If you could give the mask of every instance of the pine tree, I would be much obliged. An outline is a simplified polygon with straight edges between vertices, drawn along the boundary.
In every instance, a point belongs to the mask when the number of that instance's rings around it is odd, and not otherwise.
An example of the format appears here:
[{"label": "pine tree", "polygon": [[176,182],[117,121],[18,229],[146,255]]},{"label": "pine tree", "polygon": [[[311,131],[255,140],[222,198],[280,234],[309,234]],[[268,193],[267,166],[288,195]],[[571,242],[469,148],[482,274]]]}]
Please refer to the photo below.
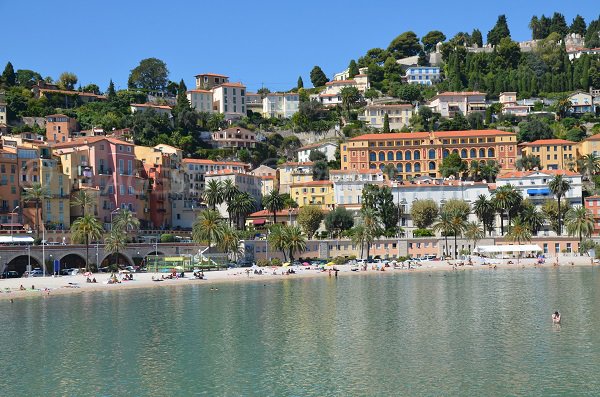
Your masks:
[{"label": "pine tree", "polygon": [[383,128],[382,132],[385,133],[389,133],[390,131],[389,118],[387,112],[384,116]]},{"label": "pine tree", "polygon": [[300,88],[304,88],[303,80],[301,76],[299,76],[298,79],[297,84],[297,88],[300,89]]},{"label": "pine tree", "polygon": [[116,98],[116,93],[113,81],[111,78],[107,91],[107,97],[110,102]]},{"label": "pine tree", "polygon": [[349,78],[351,79],[355,77],[355,76],[359,74],[359,70],[356,62],[354,61],[356,60],[351,60],[348,67],[349,71]]},{"label": "pine tree", "polygon": [[478,29],[474,29],[471,35],[471,38],[474,45],[475,43],[478,47],[482,47],[483,45],[483,41],[481,31]]},{"label": "pine tree", "polygon": [[573,21],[569,29],[569,32],[581,35],[583,37],[585,36],[587,27],[584,18],[578,14],[573,20]]},{"label": "pine tree", "polygon": [[487,38],[488,44],[495,45],[499,44],[501,39],[506,37],[510,37],[510,32],[505,15],[500,15],[497,20],[495,25],[488,33]]},{"label": "pine tree", "polygon": [[329,81],[322,69],[318,66],[314,66],[310,73],[310,78],[312,83],[314,87],[319,87],[323,86]]},{"label": "pine tree", "polygon": [[185,83],[183,79],[181,79],[179,85],[178,84],[177,97],[177,103],[176,105],[179,111],[186,109],[190,109],[190,103],[188,99],[187,98],[187,88]]},{"label": "pine tree", "polygon": [[2,78],[1,79],[5,86],[7,87],[11,87],[15,85],[16,83],[16,77],[13,66],[10,61],[8,62],[2,74]]}]

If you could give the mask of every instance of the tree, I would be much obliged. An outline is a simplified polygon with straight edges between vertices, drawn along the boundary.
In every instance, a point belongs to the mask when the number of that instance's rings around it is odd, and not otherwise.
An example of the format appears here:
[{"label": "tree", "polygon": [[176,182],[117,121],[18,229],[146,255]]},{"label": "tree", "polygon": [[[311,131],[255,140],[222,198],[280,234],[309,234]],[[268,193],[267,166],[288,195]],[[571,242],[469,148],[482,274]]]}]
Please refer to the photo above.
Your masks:
[{"label": "tree", "polygon": [[268,238],[267,236],[269,246],[275,251],[279,251],[283,252],[284,256],[284,260],[287,261],[287,254],[286,249],[287,241],[284,229],[284,225],[273,224],[269,229]]},{"label": "tree", "polygon": [[446,36],[442,32],[437,30],[434,30],[429,32],[421,38],[421,42],[423,43],[423,47],[425,52],[430,52],[434,50],[437,44],[446,40]]},{"label": "tree", "polygon": [[239,192],[233,199],[228,209],[231,213],[234,218],[236,224],[238,228],[245,228],[246,217],[256,209],[256,205],[255,200],[249,193],[245,192]]},{"label": "tree", "polygon": [[480,48],[483,47],[483,41],[481,31],[478,29],[474,29],[471,35],[471,39],[473,44]]},{"label": "tree", "polygon": [[461,158],[459,154],[453,152],[443,159],[442,163],[439,170],[443,177],[446,178],[453,176],[459,180],[463,173],[467,171],[468,167],[467,163],[463,160]]},{"label": "tree", "polygon": [[571,25],[569,29],[569,32],[581,35],[583,37],[585,36],[587,27],[584,18],[578,14],[573,20]]},{"label": "tree", "polygon": [[520,245],[523,242],[527,242],[531,241],[532,235],[531,231],[526,223],[519,217],[517,217],[512,220],[512,225],[509,232],[508,231],[507,237],[510,241],[515,242]]},{"label": "tree", "polygon": [[[500,215],[501,229],[501,234],[504,235],[504,213],[507,217],[510,226],[511,218],[511,213],[514,213],[514,209],[519,209],[522,199],[521,194],[517,191],[515,187],[509,184],[498,187],[494,192],[492,199],[492,204],[495,209]],[[512,208],[513,212],[510,212]]]},{"label": "tree", "polygon": [[383,225],[383,229],[386,235],[392,235],[396,234],[399,216],[399,208],[394,203],[392,192],[390,187],[386,186],[380,187],[378,185],[370,184],[364,187],[362,193],[362,208],[372,209]]},{"label": "tree", "polygon": [[500,15],[497,20],[496,25],[488,32],[487,36],[487,40],[488,44],[495,45],[499,44],[502,38],[509,37],[510,39],[510,32],[507,24],[506,15]]},{"label": "tree", "polygon": [[223,226],[222,234],[217,244],[218,248],[227,254],[228,259],[232,260],[235,262],[237,261],[238,257],[241,253],[240,241],[240,237],[238,232],[232,228],[227,226]]},{"label": "tree", "polygon": [[115,89],[114,83],[111,78],[106,94],[109,101],[114,101],[116,98],[117,97]]},{"label": "tree", "polygon": [[263,197],[263,205],[265,209],[273,214],[273,224],[277,224],[276,219],[277,212],[284,209],[284,201],[283,197],[279,192],[279,191],[274,189],[270,193]]},{"label": "tree", "polygon": [[20,69],[16,71],[17,79],[17,85],[22,86],[20,87],[30,88],[34,85],[43,80],[42,76],[38,73],[34,71],[25,69]]},{"label": "tree", "polygon": [[329,81],[325,74],[319,66],[314,66],[310,73],[310,79],[314,87],[319,87],[323,86]]},{"label": "tree", "polygon": [[25,193],[23,197],[23,201],[28,202],[35,202],[35,211],[36,217],[35,221],[36,237],[38,240],[40,237],[40,227],[39,222],[43,220],[41,205],[42,201],[50,198],[50,194],[47,188],[36,182],[37,183],[33,183],[31,187],[25,189]]},{"label": "tree", "polygon": [[450,256],[448,245],[448,235],[453,234],[453,216],[451,212],[447,211],[440,211],[439,217],[437,221],[433,226],[433,230],[440,233],[444,237],[445,241],[445,256]]},{"label": "tree", "polygon": [[585,131],[583,129],[579,128],[571,128],[565,135],[565,139],[571,141],[575,142],[579,142],[581,141],[587,136]]},{"label": "tree", "polygon": [[215,210],[217,205],[220,205],[224,200],[223,196],[223,192],[222,185],[219,180],[210,180],[205,186],[204,197],[203,197],[208,206]]},{"label": "tree", "polygon": [[305,206],[300,208],[298,212],[297,218],[297,222],[302,228],[302,229],[310,240],[319,227],[323,218],[323,213],[319,206]]},{"label": "tree", "polygon": [[582,160],[582,169],[578,170],[586,176],[588,180],[591,180],[592,176],[596,175],[596,174],[600,173],[600,156],[593,153],[583,155]]},{"label": "tree", "polygon": [[128,86],[129,88],[153,91],[161,91],[165,89],[168,83],[168,76],[169,72],[166,64],[162,60],[155,58],[148,58],[140,61],[138,66],[131,70],[128,81]]},{"label": "tree", "polygon": [[477,222],[468,222],[465,227],[464,234],[466,239],[473,242],[473,248],[475,248],[478,241],[485,237],[485,231],[481,229],[481,228]]},{"label": "tree", "polygon": [[384,118],[382,133],[389,133],[390,131],[389,118],[387,113],[385,113]]},{"label": "tree", "polygon": [[268,88],[264,87],[261,87],[261,88],[257,90],[257,95],[258,93],[261,97],[261,99],[263,99],[271,92]]},{"label": "tree", "polygon": [[327,158],[326,154],[319,150],[312,150],[309,155],[309,161],[314,162],[321,161],[325,161],[328,159]]},{"label": "tree", "polygon": [[516,165],[517,169],[524,171],[531,171],[537,168],[539,171],[541,168],[541,162],[540,158],[535,155],[531,154],[524,154],[521,158],[517,160]]},{"label": "tree", "polygon": [[565,37],[569,31],[569,27],[567,25],[564,15],[555,11],[551,19],[550,30],[551,33],[554,32],[558,33],[561,39]]},{"label": "tree", "polygon": [[298,79],[297,84],[297,88],[300,89],[300,88],[304,88],[303,80],[301,76],[299,76]]},{"label": "tree", "polygon": [[363,207],[360,212],[362,221],[363,231],[363,239],[367,246],[367,258],[369,258],[370,250],[371,246],[376,238],[380,237],[383,232],[380,225],[378,217],[375,212],[372,208],[365,208]]},{"label": "tree", "polygon": [[59,77],[58,81],[58,85],[61,89],[66,90],[73,90],[78,81],[78,80],[77,76],[73,73],[69,72],[63,72]]},{"label": "tree", "polygon": [[[422,99],[422,94],[420,88],[415,84],[401,84],[395,91],[395,95],[404,101],[409,102],[417,101]],[[426,108],[425,106],[419,108],[419,109]]]},{"label": "tree", "polygon": [[5,87],[11,87],[15,85],[16,83],[16,75],[13,66],[11,62],[7,62],[7,63],[1,77],[0,83],[1,82],[3,83]]},{"label": "tree", "polygon": [[94,84],[89,84],[85,86],[80,88],[81,93],[82,92],[91,93],[98,95],[100,95],[100,89],[98,85]]},{"label": "tree", "polygon": [[338,236],[341,231],[348,230],[352,228],[354,224],[354,218],[351,212],[343,207],[338,206],[327,214],[324,221],[326,230],[333,235],[336,231]]},{"label": "tree", "polygon": [[94,200],[92,196],[85,190],[79,190],[73,195],[71,203],[71,207],[81,207],[81,215],[86,215],[86,210],[94,205]]},{"label": "tree", "polygon": [[87,214],[75,220],[71,226],[71,235],[73,241],[84,242],[86,249],[86,271],[89,271],[89,243],[92,241],[99,240],[102,236],[103,232],[103,228],[99,220],[91,214]]},{"label": "tree", "polygon": [[321,160],[314,163],[312,171],[313,180],[316,181],[320,181],[329,180],[329,167],[327,162],[322,160]]},{"label": "tree", "polygon": [[565,208],[561,207],[561,210],[559,214],[557,200],[549,199],[544,202],[542,206],[542,212],[544,215],[544,217],[549,224],[551,228],[554,232],[558,234],[559,227],[559,223],[558,221],[559,217],[564,218],[569,208]]},{"label": "tree", "polygon": [[496,62],[499,68],[508,70],[517,68],[520,60],[521,55],[521,51],[518,43],[511,40],[510,37],[503,37],[500,41],[495,47],[495,51],[497,55]]},{"label": "tree", "polygon": [[390,163],[386,164],[385,164],[382,170],[383,174],[391,181],[391,180],[395,180],[398,173],[398,171],[395,165]]},{"label": "tree", "polygon": [[528,121],[524,121],[519,123],[519,131],[517,135],[518,142],[531,142],[542,139],[550,139],[554,137],[554,133],[548,123],[537,118],[535,118]]},{"label": "tree", "polygon": [[346,114],[349,120],[350,117],[350,110],[352,105],[360,99],[360,93],[357,87],[353,86],[343,87],[340,91],[339,95],[341,96],[342,100],[342,104],[346,111]]},{"label": "tree", "polygon": [[285,244],[285,248],[287,248],[289,256],[289,261],[293,263],[294,257],[295,252],[302,252],[306,250],[306,240],[302,233],[302,230],[298,226],[284,225],[283,224],[282,228]]},{"label": "tree", "polygon": [[580,244],[584,237],[590,237],[594,229],[594,219],[589,210],[582,206],[578,206],[568,210],[565,217],[565,225],[569,236],[578,236]]},{"label": "tree", "polygon": [[355,76],[359,74],[359,69],[357,64],[355,60],[351,60],[348,67],[349,73],[349,78],[351,79],[355,77]]},{"label": "tree", "polygon": [[191,106],[189,101],[187,97],[187,87],[183,79],[181,79],[177,89],[177,93],[176,110],[177,112],[181,112],[185,110],[191,110]]},{"label": "tree", "polygon": [[414,201],[411,207],[411,216],[414,223],[419,229],[423,229],[427,228],[433,224],[438,215],[438,207],[435,201],[431,199],[419,199]]},{"label": "tree", "polygon": [[562,222],[561,207],[561,199],[571,188],[571,182],[564,178],[564,175],[558,174],[553,177],[548,183],[548,187],[552,193],[556,196],[557,200],[558,210],[559,215],[558,218],[558,229],[557,233],[559,237],[562,233],[562,227],[561,220]]},{"label": "tree", "polygon": [[367,89],[363,95],[365,98],[371,100],[379,98],[380,94],[379,93],[376,89],[370,88],[368,90]]},{"label": "tree", "polygon": [[[105,251],[111,254],[114,254],[114,263],[118,269],[118,263],[119,253],[126,249],[126,236],[120,230],[116,230],[116,229],[111,231],[109,235],[104,239],[105,247]],[[100,263],[95,266],[99,267]]]},{"label": "tree", "polygon": [[527,224],[532,233],[536,234],[543,228],[545,221],[545,215],[538,209],[536,205],[532,203],[528,200],[524,200],[522,204],[522,208],[520,212],[520,216],[523,222]]},{"label": "tree", "polygon": [[399,59],[416,55],[418,54],[422,47],[419,43],[419,39],[415,33],[411,31],[408,31],[401,34],[394,39],[389,45],[387,50],[395,59]]},{"label": "tree", "polygon": [[426,52],[422,50],[420,51],[419,51],[417,63],[418,66],[429,66],[429,58]]},{"label": "tree", "polygon": [[234,199],[240,192],[236,185],[231,179],[226,179],[221,185],[221,189],[223,201],[226,203],[229,216],[229,223],[231,227],[233,219],[233,214],[231,205]]},{"label": "tree", "polygon": [[207,242],[209,249],[212,243],[213,242],[219,242],[222,238],[224,231],[224,225],[220,216],[219,211],[208,209],[201,212],[194,223],[192,230],[192,237],[194,241],[198,243]]},{"label": "tree", "polygon": [[358,224],[351,229],[351,233],[350,233],[353,246],[354,245],[359,245],[361,250],[360,257],[362,260],[363,258],[365,239],[365,228],[363,224]]},{"label": "tree", "polygon": [[128,209],[119,209],[116,216],[114,217],[112,230],[117,230],[126,234],[130,231],[134,231],[138,229],[140,225],[140,222],[133,212]]},{"label": "tree", "polygon": [[484,227],[484,233],[487,232],[491,235],[494,226],[495,210],[492,203],[485,195],[481,194],[473,204],[473,212],[477,217]]}]

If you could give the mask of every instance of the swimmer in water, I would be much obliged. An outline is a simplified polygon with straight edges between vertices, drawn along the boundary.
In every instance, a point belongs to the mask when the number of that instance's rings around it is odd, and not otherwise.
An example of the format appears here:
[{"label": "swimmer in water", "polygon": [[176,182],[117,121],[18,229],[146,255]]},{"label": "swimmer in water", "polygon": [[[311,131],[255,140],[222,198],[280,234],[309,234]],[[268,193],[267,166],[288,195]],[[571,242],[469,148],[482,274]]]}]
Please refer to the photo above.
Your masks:
[{"label": "swimmer in water", "polygon": [[561,320],[561,316],[559,312],[557,311],[555,311],[552,315],[552,320],[554,324],[560,324]]}]

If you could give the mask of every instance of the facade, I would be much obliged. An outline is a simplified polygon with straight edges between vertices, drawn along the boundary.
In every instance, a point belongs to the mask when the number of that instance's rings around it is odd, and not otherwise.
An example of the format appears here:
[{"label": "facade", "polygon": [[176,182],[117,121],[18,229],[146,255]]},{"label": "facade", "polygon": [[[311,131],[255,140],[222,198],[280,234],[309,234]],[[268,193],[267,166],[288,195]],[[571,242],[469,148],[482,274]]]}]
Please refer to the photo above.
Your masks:
[{"label": "facade", "polygon": [[330,170],[330,179],[333,183],[334,201],[337,206],[342,206],[348,209],[359,210],[362,204],[362,193],[364,186],[370,184],[383,185],[384,181],[384,176],[382,171],[377,169],[373,170],[369,169],[364,171]]},{"label": "facade", "polygon": [[502,106],[502,114],[509,115],[513,115],[517,117],[525,117],[530,114],[531,110],[531,106],[524,104],[519,104],[517,101],[517,92],[502,92],[499,96],[499,102]]},{"label": "facade", "polygon": [[213,146],[219,148],[254,148],[256,144],[256,134],[252,131],[239,127],[233,127],[228,129],[212,132],[212,138]]},{"label": "facade", "polygon": [[582,92],[576,92],[568,96],[568,100],[572,103],[568,111],[572,114],[577,114],[592,113],[595,111],[593,102],[593,98],[590,93]]},{"label": "facade", "polygon": [[[223,183],[227,180],[231,180],[240,192],[245,192],[251,195],[254,199],[257,207],[260,207],[262,200],[262,178],[254,175],[248,172],[242,172],[227,170],[211,171],[205,175],[206,184],[213,180]],[[227,203],[221,203],[216,208],[220,213],[223,218],[229,218],[229,214],[227,210]]]},{"label": "facade", "polygon": [[487,106],[485,93],[477,92],[444,92],[433,97],[428,106],[435,112],[440,113],[442,117],[453,118],[458,112],[465,116],[471,113],[478,112],[485,112]]},{"label": "facade", "polygon": [[337,105],[342,103],[341,92],[342,89],[348,87],[356,87],[360,93],[364,93],[370,87],[368,75],[364,74],[358,74],[353,79],[343,80],[334,80],[326,83],[325,90],[321,93],[314,97],[324,105],[329,106]]},{"label": "facade", "polygon": [[540,159],[541,168],[547,170],[558,170],[571,169],[577,157],[577,149],[578,145],[576,142],[560,139],[546,139],[527,143],[523,143],[519,145],[520,156],[533,155]]},{"label": "facade", "polygon": [[[21,192],[19,184],[19,171],[18,167],[17,156],[14,151],[5,149],[0,149],[0,224],[19,224],[19,212],[15,212],[15,208],[20,206]],[[18,225],[19,229],[22,225]]]},{"label": "facade", "polygon": [[[273,213],[267,210],[260,210],[248,215],[246,222],[246,226],[253,226],[257,229],[264,229],[268,225],[272,225],[274,220]],[[297,225],[296,218],[297,220],[298,208],[292,209],[285,209],[276,212],[275,220],[277,224]]]},{"label": "facade", "polygon": [[313,162],[287,162],[278,166],[277,176],[279,187],[279,192],[283,194],[286,193],[290,193],[290,186],[293,184],[299,184],[312,181]]},{"label": "facade", "polygon": [[251,111],[255,113],[262,114],[263,114],[263,99],[260,94],[254,93],[246,92],[246,107],[247,111]]},{"label": "facade", "polygon": [[585,139],[579,143],[579,153],[578,153],[580,157],[590,154],[597,155],[595,156],[600,156],[600,134],[596,134]]},{"label": "facade", "polygon": [[422,66],[412,67],[413,66],[406,68],[405,77],[407,84],[413,84],[430,85],[435,84],[441,80],[441,75],[439,67],[431,66]]},{"label": "facade", "polygon": [[299,183],[294,183],[290,185],[290,196],[297,202],[299,207],[310,205],[316,205],[321,206],[322,209],[333,209],[335,205],[333,189],[333,182],[326,180],[324,181],[307,181]]},{"label": "facade", "polygon": [[211,90],[212,88],[229,82],[229,77],[224,75],[209,73],[205,73],[203,74],[195,75],[196,89],[201,90]]},{"label": "facade", "polygon": [[387,114],[389,125],[391,130],[399,130],[406,126],[408,126],[411,118],[414,112],[414,106],[410,104],[374,104],[366,105],[363,116],[358,116],[360,120],[367,122],[370,127],[382,129],[384,125],[385,114]]},{"label": "facade", "polygon": [[291,118],[298,110],[300,101],[298,93],[269,93],[262,100],[263,109],[262,110],[263,117],[268,118]]},{"label": "facade", "polygon": [[240,119],[246,115],[245,93],[246,87],[241,83],[224,83],[220,85],[212,88],[213,96],[213,111],[214,111],[224,114],[226,120]]},{"label": "facade", "polygon": [[212,91],[208,90],[195,89],[187,91],[187,98],[192,108],[199,112],[213,113],[213,95]]},{"label": "facade", "polygon": [[46,116],[46,138],[48,142],[67,142],[71,140],[73,132],[77,131],[77,121],[63,114],[54,114]]},{"label": "facade", "polygon": [[184,180],[188,187],[187,191],[190,197],[195,198],[200,198],[203,194],[206,181],[205,177],[207,173],[217,171],[224,170],[236,172],[240,173],[249,170],[250,165],[242,162],[215,161],[206,159],[183,159],[182,163],[185,174]]},{"label": "facade", "polygon": [[592,235],[596,236],[600,235],[600,196],[596,195],[592,195],[594,196],[589,196],[585,198],[584,203],[585,208],[589,211],[592,216],[594,220],[594,229]]},{"label": "facade", "polygon": [[68,175],[64,174],[62,165],[58,157],[53,158],[46,158],[38,159],[40,172],[40,182],[47,190],[50,197],[41,201],[44,228],[52,230],[64,230],[70,228],[70,204],[71,182]]},{"label": "facade", "polygon": [[0,92],[0,129],[5,129],[8,123],[7,112],[7,104],[5,100],[4,92]]},{"label": "facade", "polygon": [[162,115],[167,115],[170,119],[172,116],[171,111],[172,107],[165,105],[158,105],[146,103],[147,104],[130,104],[130,108],[132,113],[138,112],[142,112],[152,110]]},{"label": "facade", "polygon": [[369,169],[382,169],[387,164],[393,164],[397,170],[399,179],[410,179],[425,175],[435,178],[440,177],[439,168],[444,158],[451,153],[457,153],[466,161],[480,161],[495,160],[503,170],[514,170],[517,157],[517,145],[515,133],[497,130],[470,130],[466,131],[449,131],[377,134],[367,134],[353,138],[346,142],[341,144],[340,152],[341,156],[341,169],[361,171]]},{"label": "facade", "polygon": [[298,156],[298,162],[302,163],[310,161],[310,155],[312,151],[319,151],[326,155],[326,161],[335,161],[335,154],[338,147],[337,143],[329,142],[324,142],[320,143],[317,143],[301,147],[297,150]]}]

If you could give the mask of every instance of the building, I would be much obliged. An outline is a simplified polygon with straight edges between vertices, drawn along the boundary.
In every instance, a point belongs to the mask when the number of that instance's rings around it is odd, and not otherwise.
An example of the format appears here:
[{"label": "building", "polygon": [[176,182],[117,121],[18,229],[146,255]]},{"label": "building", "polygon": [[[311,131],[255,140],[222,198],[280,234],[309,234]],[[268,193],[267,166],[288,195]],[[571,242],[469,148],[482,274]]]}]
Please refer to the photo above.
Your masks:
[{"label": "building", "polygon": [[199,112],[213,113],[213,93],[209,90],[196,89],[194,90],[190,90],[186,92],[187,98],[192,108]]},{"label": "building", "polygon": [[252,131],[239,127],[226,128],[228,129],[212,132],[212,138],[213,146],[217,148],[254,148],[256,144],[256,134]]},{"label": "building", "polygon": [[[253,175],[249,172],[228,170],[221,170],[209,172],[204,176],[207,184],[213,180],[223,183],[228,180],[232,181],[239,191],[247,193],[254,198],[257,208],[261,207],[262,199],[262,177]],[[216,208],[220,213],[223,218],[229,219],[229,214],[227,210],[227,203],[224,202],[218,205]]]},{"label": "building", "polygon": [[286,193],[290,193],[290,186],[293,184],[299,184],[312,181],[312,172],[314,163],[310,162],[286,162],[278,166],[277,172],[277,176],[279,187],[279,192],[283,194]]},{"label": "building", "polygon": [[344,170],[330,170],[330,179],[333,183],[334,197],[334,201],[337,206],[342,206],[348,209],[352,209],[357,210],[361,208],[362,202],[362,193],[364,186],[370,184],[383,185],[384,181],[384,176],[382,171],[378,169],[370,169],[362,171]]},{"label": "building", "polygon": [[370,88],[368,75],[364,74],[358,74],[353,79],[343,80],[334,80],[326,83],[325,90],[317,95],[310,97],[317,100],[326,106],[334,106],[342,103],[341,90],[347,87],[353,87],[357,88],[359,92],[364,94],[365,91]]},{"label": "building", "polygon": [[217,161],[205,159],[183,159],[182,163],[185,174],[185,183],[189,186],[187,191],[190,198],[201,198],[204,192],[205,182],[205,177],[207,173],[222,170],[232,171],[240,173],[249,170],[250,165],[242,162]]},{"label": "building", "polygon": [[228,82],[212,88],[213,96],[213,111],[224,114],[226,120],[240,119],[246,115],[245,95],[246,87],[241,83],[228,83]]},{"label": "building", "polygon": [[41,80],[38,84],[32,87],[32,91],[36,99],[43,97],[54,100],[64,105],[65,108],[69,108],[75,106],[77,102],[87,103],[91,102],[106,101],[107,97],[102,95],[86,92],[70,90],[65,90],[59,89],[57,85],[46,83]]},{"label": "building", "polygon": [[246,92],[246,109],[247,111],[251,111],[254,113],[263,114],[263,99],[261,95],[256,93],[254,93]]},{"label": "building", "polygon": [[[350,78],[349,68],[347,68],[343,71],[335,74],[333,78],[334,81],[345,80],[349,80]],[[368,71],[368,67],[361,67],[363,68],[359,68],[359,74],[366,75]]]},{"label": "building", "polygon": [[467,131],[449,131],[375,134],[367,134],[352,138],[341,145],[341,170],[353,170],[382,169],[387,164],[392,164],[397,170],[399,179],[410,179],[425,175],[435,178],[440,177],[439,168],[444,158],[451,153],[457,153],[463,159],[470,162],[474,160],[481,161],[495,160],[503,170],[514,170],[517,157],[517,143],[515,133],[497,130],[469,130]]},{"label": "building", "polygon": [[589,154],[592,154],[596,156],[600,156],[600,133],[592,136],[588,137],[579,143],[579,148],[578,157],[582,157]]},{"label": "building", "polygon": [[[257,229],[264,229],[268,225],[272,225],[274,220],[273,213],[267,210],[262,210],[249,214],[246,220],[246,226],[250,227],[251,225]],[[296,221],[298,213],[297,207],[292,209],[284,209],[275,213],[275,220],[277,224],[297,225]]]},{"label": "building", "polygon": [[200,74],[195,76],[196,88],[198,90],[211,90],[212,88],[229,82],[229,77],[224,75],[218,74],[209,73]]},{"label": "building", "polygon": [[502,106],[502,114],[507,115],[513,115],[517,117],[525,117],[530,114],[532,106],[524,104],[519,104],[517,101],[517,92],[503,92],[499,94],[499,102]]},{"label": "building", "polygon": [[428,106],[435,112],[440,113],[442,117],[453,118],[459,111],[463,116],[476,112],[485,112],[487,106],[485,93],[477,92],[446,92],[435,95],[430,101]]},{"label": "building", "polygon": [[307,181],[299,183],[292,183],[290,186],[290,196],[297,202],[299,207],[310,205],[317,205],[324,209],[333,209],[335,205],[333,187],[333,182],[328,180],[322,180],[318,181]]},{"label": "building", "polygon": [[77,131],[77,123],[76,119],[67,116],[63,114],[54,114],[46,116],[46,139],[50,142],[66,142],[70,141],[74,132]]},{"label": "building", "polygon": [[585,198],[584,203],[585,208],[589,211],[592,216],[594,220],[594,229],[592,235],[596,236],[600,235],[600,195],[593,195]]},{"label": "building", "polygon": [[308,145],[301,147],[297,150],[298,156],[298,162],[303,163],[310,162],[310,154],[314,151],[318,151],[324,154],[326,158],[326,161],[335,161],[335,153],[339,146],[337,143],[331,142],[321,142]]},{"label": "building", "polygon": [[590,93],[584,92],[576,92],[567,97],[571,104],[569,109],[569,113],[574,114],[594,113],[595,111],[593,101],[593,97]]},{"label": "building", "polygon": [[578,143],[576,142],[560,139],[546,139],[532,142],[524,143],[518,145],[521,156],[534,155],[540,159],[541,168],[547,170],[561,170],[573,168],[577,157],[577,151]]},{"label": "building", "polygon": [[1,131],[5,130],[8,124],[7,109],[7,104],[5,100],[5,97],[4,92],[0,92],[0,131]]},{"label": "building", "polygon": [[291,118],[298,110],[300,101],[298,93],[268,93],[262,100],[263,109],[262,110],[263,117],[268,118]]},{"label": "building", "polygon": [[49,230],[64,230],[70,228],[70,204],[71,182],[68,176],[63,171],[62,164],[57,156],[52,158],[46,158],[36,159],[39,163],[39,173],[41,186],[44,186],[49,196],[45,199],[41,203],[44,229]]},{"label": "building", "polygon": [[383,128],[385,116],[387,113],[388,117],[389,126],[391,130],[400,130],[404,127],[409,125],[410,119],[414,112],[414,106],[410,104],[404,104],[374,103],[366,106],[363,115],[359,116],[359,120],[367,122],[370,127],[381,129]]},{"label": "building", "polygon": [[418,66],[414,67],[412,66],[407,68],[404,76],[408,84],[412,84],[431,85],[438,83],[441,79],[440,67],[434,66]]},{"label": "building", "polygon": [[142,112],[152,110],[161,115],[167,115],[170,119],[172,116],[171,110],[172,110],[171,106],[164,105],[160,105],[145,103],[147,104],[130,104],[130,108],[132,113],[138,112]]},{"label": "building", "polygon": [[0,148],[0,224],[5,225],[14,225],[8,227],[15,227],[22,228],[19,219],[19,212],[15,212],[21,204],[21,190],[19,184],[19,173],[17,155],[14,150],[9,150],[5,148]]}]

